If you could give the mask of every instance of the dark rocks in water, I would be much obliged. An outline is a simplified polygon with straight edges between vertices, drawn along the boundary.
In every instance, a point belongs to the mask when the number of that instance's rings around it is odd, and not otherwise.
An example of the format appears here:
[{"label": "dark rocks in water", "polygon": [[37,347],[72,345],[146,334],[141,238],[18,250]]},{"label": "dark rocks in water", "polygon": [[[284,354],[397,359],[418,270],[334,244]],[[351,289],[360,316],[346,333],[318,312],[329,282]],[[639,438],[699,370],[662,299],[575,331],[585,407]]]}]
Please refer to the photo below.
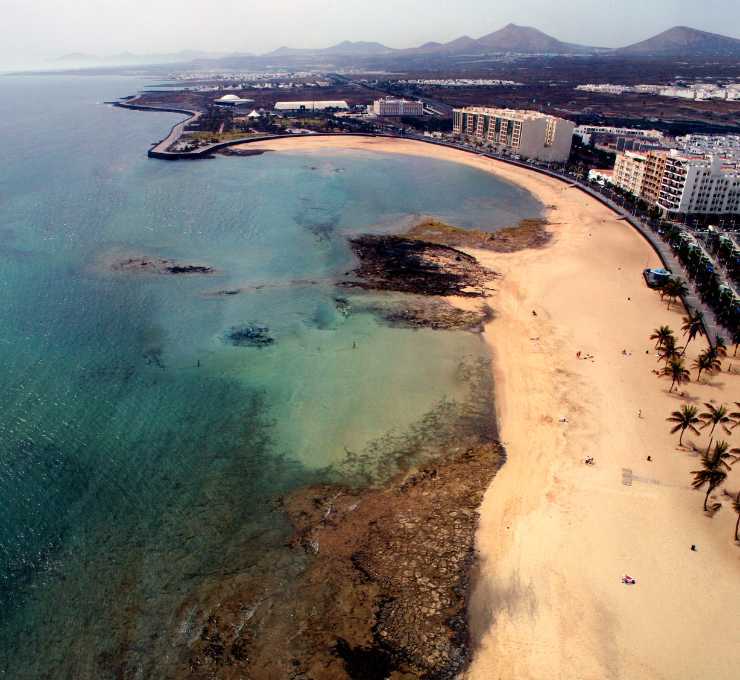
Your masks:
[{"label": "dark rocks in water", "polygon": [[169,265],[165,267],[165,272],[171,274],[207,274],[212,273],[213,269],[211,267],[202,265],[183,265],[175,264],[173,265]]},{"label": "dark rocks in water", "polygon": [[466,617],[479,504],[506,455],[497,443],[490,368],[485,357],[458,365],[459,381],[471,388],[466,399],[441,402],[404,433],[383,438],[316,475],[312,484],[300,469],[299,486],[284,489],[282,499],[267,501],[274,515],[262,525],[266,538],[257,538],[247,524],[236,547],[231,545],[224,566],[233,564],[233,571],[198,574],[188,586],[192,594],[179,605],[170,633],[163,637],[167,671],[145,676],[179,680],[451,680],[464,671],[471,652]]},{"label": "dark rocks in water", "polygon": [[225,147],[217,151],[217,152],[225,156],[231,156],[244,157],[263,155],[267,150],[261,149],[253,149],[233,147]]},{"label": "dark rocks in water", "polygon": [[339,285],[354,286],[369,289],[398,291],[425,295],[446,296],[451,295],[477,297],[485,296],[487,285],[496,277],[496,273],[484,267],[473,257],[452,247],[393,235],[363,235],[350,240],[350,245],[361,263],[353,273],[358,279],[354,281],[344,281]]},{"label": "dark rocks in water", "polygon": [[127,257],[115,259],[110,263],[110,268],[114,271],[149,273],[164,275],[189,275],[194,274],[201,275],[214,273],[216,271],[211,267],[203,264],[181,263],[170,259],[155,257],[140,256],[136,257]]},{"label": "dark rocks in water", "polygon": [[464,310],[454,306],[443,299],[420,297],[414,297],[407,300],[371,303],[361,309],[375,314],[388,324],[392,326],[407,328],[431,328],[437,330],[464,330],[482,332],[484,324],[493,318],[493,310],[485,304],[476,310]]},{"label": "dark rocks in water", "polygon": [[334,297],[334,302],[337,312],[346,318],[351,314],[351,304],[349,299],[345,297],[339,296]]},{"label": "dark rocks in water", "polygon": [[[325,603],[321,618],[324,636],[335,636],[332,652],[344,662],[344,673],[335,671],[326,678],[366,678],[370,680],[393,677],[451,680],[466,668],[470,651],[466,615],[479,506],[485,490],[504,459],[503,449],[492,442],[461,451],[442,462],[430,463],[411,473],[399,474],[388,486],[360,491],[326,485],[302,491],[286,499],[285,507],[295,527],[294,545],[301,545],[312,558],[307,580],[326,583],[336,595],[335,603]],[[319,645],[301,667],[325,667],[329,665]]]},{"label": "dark rocks in water", "polygon": [[224,335],[225,341],[235,346],[242,347],[265,347],[275,343],[274,338],[270,337],[268,327],[254,324],[235,326],[231,327]]}]

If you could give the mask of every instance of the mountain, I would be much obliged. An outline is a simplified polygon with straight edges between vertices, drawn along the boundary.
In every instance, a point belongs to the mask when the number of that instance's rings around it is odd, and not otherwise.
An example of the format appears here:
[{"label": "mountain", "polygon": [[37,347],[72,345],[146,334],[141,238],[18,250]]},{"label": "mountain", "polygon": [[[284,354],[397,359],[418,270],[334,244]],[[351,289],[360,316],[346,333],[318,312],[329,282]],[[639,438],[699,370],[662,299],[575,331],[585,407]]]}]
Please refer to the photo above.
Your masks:
[{"label": "mountain", "polygon": [[331,56],[349,56],[353,57],[370,56],[374,56],[393,53],[394,50],[378,42],[348,41],[347,40],[327,48],[297,48],[281,47],[262,56],[271,57]]},{"label": "mountain", "polygon": [[344,41],[325,50],[329,54],[337,54],[356,56],[374,55],[390,53],[395,50],[377,42],[361,42]]},{"label": "mountain", "polygon": [[733,38],[684,26],[676,26],[643,41],[616,50],[615,54],[626,55],[662,55],[666,56],[701,57],[721,56],[740,57],[740,39]]},{"label": "mountain", "polygon": [[521,26],[511,23],[501,29],[483,36],[476,41],[478,47],[489,52],[503,51],[508,52],[531,53],[570,54],[581,52],[593,52],[595,48],[565,43],[533,27]]},{"label": "mountain", "polygon": [[420,47],[401,51],[408,54],[422,55],[426,53],[433,54],[486,54],[506,52],[512,52],[526,54],[574,54],[593,53],[601,50],[596,48],[565,43],[533,27],[521,26],[511,23],[502,28],[477,39],[467,36],[463,36],[444,44],[436,43],[426,43]]}]

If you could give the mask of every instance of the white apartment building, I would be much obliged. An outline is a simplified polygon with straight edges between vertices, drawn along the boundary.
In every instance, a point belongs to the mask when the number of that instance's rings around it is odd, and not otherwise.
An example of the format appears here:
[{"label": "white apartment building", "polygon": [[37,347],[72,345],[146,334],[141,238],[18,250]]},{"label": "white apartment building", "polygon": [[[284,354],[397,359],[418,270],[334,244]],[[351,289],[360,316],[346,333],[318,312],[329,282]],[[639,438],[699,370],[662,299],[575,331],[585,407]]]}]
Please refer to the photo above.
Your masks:
[{"label": "white apartment building", "polygon": [[646,169],[647,156],[632,152],[618,153],[615,163],[614,170],[613,182],[616,186],[637,196],[641,196]]},{"label": "white apartment building", "polygon": [[534,159],[549,162],[565,162],[569,157],[575,124],[568,120],[534,111],[503,109],[484,107],[468,107],[454,110],[453,132],[458,135],[470,138],[483,143],[499,151],[505,150],[528,159]]},{"label": "white apartment building", "polygon": [[375,115],[383,117],[419,116],[423,116],[423,102],[401,99],[384,98],[373,101],[372,111]]},{"label": "white apartment building", "polygon": [[663,133],[654,129],[642,130],[644,129],[605,126],[586,125],[579,125],[574,130],[574,134],[581,136],[585,135],[600,134],[630,137],[628,136],[644,137],[654,139],[658,141],[662,141],[664,137]]},{"label": "white apartment building", "polygon": [[740,173],[735,166],[723,166],[722,159],[716,156],[693,157],[682,154],[673,149],[666,158],[664,172],[657,204],[665,213],[698,214],[740,214]]}]

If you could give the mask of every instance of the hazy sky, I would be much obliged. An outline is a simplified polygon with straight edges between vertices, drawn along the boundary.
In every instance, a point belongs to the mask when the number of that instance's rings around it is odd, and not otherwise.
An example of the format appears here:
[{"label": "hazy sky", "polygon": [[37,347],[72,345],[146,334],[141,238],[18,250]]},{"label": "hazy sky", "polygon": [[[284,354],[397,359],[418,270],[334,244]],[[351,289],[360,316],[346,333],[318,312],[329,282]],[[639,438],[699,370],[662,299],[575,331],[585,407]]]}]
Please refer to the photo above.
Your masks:
[{"label": "hazy sky", "polygon": [[415,46],[428,40],[446,41],[466,33],[476,38],[510,22],[534,26],[565,41],[604,46],[622,45],[637,41],[678,23],[738,37],[740,33],[740,0],[274,0],[0,0],[0,64],[14,55],[28,60],[80,51],[98,54],[109,54],[126,50],[138,53],[167,52],[188,48],[204,50],[264,52],[282,45],[298,47],[321,47],[343,40],[376,40],[393,47]]}]

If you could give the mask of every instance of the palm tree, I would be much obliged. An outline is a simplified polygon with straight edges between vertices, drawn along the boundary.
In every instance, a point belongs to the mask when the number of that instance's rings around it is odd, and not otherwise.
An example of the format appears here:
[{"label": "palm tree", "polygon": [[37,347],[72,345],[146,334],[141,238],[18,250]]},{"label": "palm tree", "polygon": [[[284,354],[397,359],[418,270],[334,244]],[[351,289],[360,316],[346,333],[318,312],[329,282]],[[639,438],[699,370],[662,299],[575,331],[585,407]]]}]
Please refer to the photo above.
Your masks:
[{"label": "palm tree", "polygon": [[740,344],[740,329],[736,329],[733,333],[732,338],[732,343],[734,344],[734,348],[733,357],[737,356],[738,347]]},{"label": "palm tree", "polygon": [[693,312],[689,310],[688,315],[683,318],[683,326],[682,324],[683,335],[688,337],[686,344],[681,353],[684,354],[690,342],[695,339],[697,335],[705,336],[705,332],[703,320],[703,313],[699,311],[697,312]]},{"label": "palm tree", "polygon": [[705,406],[707,410],[699,414],[698,418],[702,421],[701,430],[711,425],[709,436],[709,443],[707,450],[708,453],[712,443],[713,434],[718,424],[728,435],[730,431],[727,425],[728,422],[731,422],[728,414],[727,407],[723,404],[717,407],[710,403],[705,402]]},{"label": "palm tree", "polygon": [[738,514],[738,518],[736,523],[734,536],[736,541],[740,541],[740,536],[739,538],[738,532],[740,528],[740,491],[737,495],[733,501],[732,506],[733,510]]},{"label": "palm tree", "polygon": [[656,340],[655,350],[664,346],[666,342],[669,342],[669,338],[673,339],[675,345],[675,340],[673,332],[666,324],[655,329],[651,335],[649,340]]},{"label": "palm tree", "polygon": [[685,282],[679,276],[674,278],[670,279],[665,288],[665,294],[668,298],[668,309],[670,309],[671,302],[673,302],[678,298],[684,298],[688,293],[688,288]]},{"label": "palm tree", "polygon": [[698,381],[703,370],[710,374],[721,369],[721,363],[711,350],[711,348],[709,348],[701,353],[692,363],[692,367],[698,369],[697,381]]},{"label": "palm tree", "polygon": [[682,359],[676,357],[671,359],[669,363],[663,368],[663,374],[673,378],[669,392],[673,392],[674,384],[679,386],[684,382],[690,382],[690,375],[684,366],[684,363]]},{"label": "palm tree", "polygon": [[677,347],[675,337],[671,335],[666,338],[666,339],[658,351],[659,361],[663,361],[667,364],[672,360],[680,358],[680,354]]},{"label": "palm tree", "polygon": [[696,426],[701,422],[697,416],[698,410],[695,406],[683,404],[681,409],[673,412],[667,419],[670,422],[676,423],[670,432],[673,434],[680,430],[679,445],[682,445],[682,437],[687,429],[699,436],[699,431]]},{"label": "palm tree", "polygon": [[714,350],[715,350],[717,356],[724,359],[727,355],[727,346],[724,338],[718,335],[716,339]]},{"label": "palm tree", "polygon": [[708,511],[707,504],[711,492],[721,484],[726,478],[729,467],[717,453],[717,445],[714,453],[710,456],[708,452],[702,455],[702,469],[690,472],[694,477],[692,484],[693,489],[699,489],[707,483],[708,487],[703,506],[705,511]]}]

